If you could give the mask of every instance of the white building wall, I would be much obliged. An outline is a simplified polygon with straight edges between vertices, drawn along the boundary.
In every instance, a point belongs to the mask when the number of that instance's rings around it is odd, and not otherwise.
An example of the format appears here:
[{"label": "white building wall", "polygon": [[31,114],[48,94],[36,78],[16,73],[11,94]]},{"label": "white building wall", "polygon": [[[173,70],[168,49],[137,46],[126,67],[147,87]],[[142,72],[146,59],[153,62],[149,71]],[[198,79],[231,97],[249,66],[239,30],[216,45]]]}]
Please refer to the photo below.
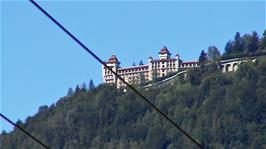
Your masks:
[{"label": "white building wall", "polygon": [[[130,84],[135,83],[137,84],[140,83],[141,75],[143,75],[144,80],[147,81],[152,81],[152,80],[156,74],[157,77],[162,77],[172,72],[177,72],[181,66],[178,54],[175,58],[170,58],[170,54],[160,54],[158,59],[154,60],[151,58],[148,59],[148,64],[144,66],[139,66],[127,68],[121,68],[115,63],[107,63],[108,66],[112,67],[112,69],[120,75],[124,80]],[[112,83],[116,84],[118,88],[125,86],[125,85],[121,80],[117,79],[115,75],[106,68],[105,69],[103,65],[102,68],[102,72],[103,82],[106,83]]]},{"label": "white building wall", "polygon": [[152,59],[149,59],[148,62],[148,81],[151,81],[153,77],[153,72],[152,74],[153,68],[153,64],[151,62]]}]

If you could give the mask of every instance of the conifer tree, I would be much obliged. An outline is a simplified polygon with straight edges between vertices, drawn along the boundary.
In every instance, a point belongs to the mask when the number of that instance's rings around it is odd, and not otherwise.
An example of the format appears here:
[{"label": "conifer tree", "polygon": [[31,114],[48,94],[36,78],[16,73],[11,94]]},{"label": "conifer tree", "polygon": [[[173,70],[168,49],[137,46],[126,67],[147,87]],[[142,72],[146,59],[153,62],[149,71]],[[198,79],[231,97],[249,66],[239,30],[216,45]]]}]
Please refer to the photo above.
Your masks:
[{"label": "conifer tree", "polygon": [[221,54],[220,53],[220,52],[216,46],[209,46],[208,49],[208,53],[207,51],[208,57],[211,61],[218,61],[216,60],[220,59]]},{"label": "conifer tree", "polygon": [[89,83],[89,88],[90,90],[95,88],[95,86],[92,79],[91,79]]},{"label": "conifer tree", "polygon": [[259,38],[258,33],[254,31],[253,33],[252,31],[251,40],[249,46],[249,52],[256,52],[259,48]]},{"label": "conifer tree", "polygon": [[71,87],[68,89],[67,96],[72,96],[73,94],[74,93],[72,88]]},{"label": "conifer tree", "polygon": [[202,50],[199,57],[199,61],[200,65],[205,64],[206,63],[208,58],[207,59],[207,55],[204,50]]},{"label": "conifer tree", "polygon": [[140,60],[139,65],[140,66],[144,65],[142,60]]},{"label": "conifer tree", "polygon": [[244,54],[250,53],[250,44],[251,46],[252,35],[250,34],[244,34],[242,37],[244,44],[244,49],[243,53],[246,53]]},{"label": "conifer tree", "polygon": [[240,33],[238,31],[235,36],[232,48],[232,51],[233,53],[237,53],[238,54],[243,52],[244,50],[244,43],[242,38],[241,37]]},{"label": "conifer tree", "polygon": [[76,93],[77,93],[81,90],[80,89],[79,85],[76,85],[75,92]]},{"label": "conifer tree", "polygon": [[83,90],[87,90],[87,85],[84,83],[83,82],[81,89]]},{"label": "conifer tree", "polygon": [[225,54],[229,54],[232,53],[232,41],[230,40],[226,43],[225,48]]},{"label": "conifer tree", "polygon": [[258,49],[262,50],[266,50],[266,30],[264,30],[264,32],[260,42],[260,48]]}]

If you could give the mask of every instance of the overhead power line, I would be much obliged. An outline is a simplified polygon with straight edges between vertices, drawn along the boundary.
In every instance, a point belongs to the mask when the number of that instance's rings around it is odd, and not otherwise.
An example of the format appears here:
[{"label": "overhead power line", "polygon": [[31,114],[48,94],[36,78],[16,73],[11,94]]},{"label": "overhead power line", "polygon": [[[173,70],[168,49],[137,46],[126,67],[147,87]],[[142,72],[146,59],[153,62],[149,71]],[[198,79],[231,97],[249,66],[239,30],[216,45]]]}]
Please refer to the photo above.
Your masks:
[{"label": "overhead power line", "polygon": [[9,123],[23,132],[38,143],[44,147],[44,148],[49,149],[50,149],[50,148],[39,140],[24,129],[18,125],[13,122],[1,113],[0,112],[0,116],[4,119]]},{"label": "overhead power line", "polygon": [[30,2],[44,14],[61,29],[76,42],[86,51],[94,58],[100,63],[113,73],[116,77],[124,83],[137,94],[156,111],[159,113],[168,121],[180,131],[189,139],[200,148],[202,149],[205,147],[199,143],[190,135],[177,124],[167,116],[167,115],[160,111],[160,110],[135,88],[128,83],[119,75],[111,68],[107,66],[107,64],[102,60],[94,53],[88,48],[78,39],[71,33],[62,25],[46,11],[39,5],[34,1],[33,0],[29,0]]}]

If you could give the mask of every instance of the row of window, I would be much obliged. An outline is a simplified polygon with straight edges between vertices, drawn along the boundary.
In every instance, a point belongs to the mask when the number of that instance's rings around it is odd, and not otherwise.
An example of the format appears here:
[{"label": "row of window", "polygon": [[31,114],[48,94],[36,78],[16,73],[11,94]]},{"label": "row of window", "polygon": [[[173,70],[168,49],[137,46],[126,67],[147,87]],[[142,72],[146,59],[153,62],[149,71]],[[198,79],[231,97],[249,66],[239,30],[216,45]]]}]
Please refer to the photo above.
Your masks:
[{"label": "row of window", "polygon": [[118,70],[119,73],[124,73],[135,72],[139,72],[148,71],[148,69],[146,68],[135,68],[137,69],[132,69],[122,70]]},{"label": "row of window", "polygon": [[106,83],[114,83],[113,79],[111,80],[105,80]]},{"label": "row of window", "polygon": [[[142,71],[147,72],[148,72],[148,69],[144,68],[140,68],[142,69],[137,69],[123,70],[118,70],[118,73],[121,74],[135,73],[144,72]],[[155,63],[155,65],[152,65],[152,69],[156,69],[165,68],[165,65],[161,65],[161,67]],[[175,64],[168,64],[166,68],[171,68],[169,69],[174,68],[175,68]],[[110,75],[113,73],[107,69],[105,69],[105,75]],[[187,64],[183,65],[186,66],[186,65]]]},{"label": "row of window", "polygon": [[163,64],[160,65],[159,63],[154,63],[153,65],[152,63],[152,68],[158,68],[162,67],[163,68],[167,66],[168,67],[175,67],[175,63],[171,63]]},{"label": "row of window", "polygon": [[188,67],[197,67],[199,65],[197,63],[193,64],[195,63],[191,64],[181,64],[181,68]]}]

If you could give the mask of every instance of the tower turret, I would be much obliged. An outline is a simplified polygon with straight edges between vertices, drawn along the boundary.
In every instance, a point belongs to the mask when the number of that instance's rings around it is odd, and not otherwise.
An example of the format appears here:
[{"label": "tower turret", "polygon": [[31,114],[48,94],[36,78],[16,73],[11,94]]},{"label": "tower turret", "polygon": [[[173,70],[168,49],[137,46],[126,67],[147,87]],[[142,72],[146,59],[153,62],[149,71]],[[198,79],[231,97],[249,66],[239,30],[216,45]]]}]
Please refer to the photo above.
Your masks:
[{"label": "tower turret", "polygon": [[180,62],[179,64],[180,60],[180,58],[179,54],[176,54],[175,57],[176,61],[175,62],[175,70],[178,71],[179,71]]},{"label": "tower turret", "polygon": [[109,59],[107,63],[107,66],[109,64],[111,66],[110,64],[115,65],[119,67],[120,65],[120,63],[116,56],[113,54]]},{"label": "tower turret", "polygon": [[166,59],[170,58],[171,54],[168,50],[166,46],[162,46],[164,47],[160,50],[159,55],[159,59],[161,60],[162,59]]},{"label": "tower turret", "polygon": [[[103,65],[102,68],[102,73],[104,80],[102,80],[106,83],[115,83],[116,85],[117,80],[116,76],[107,68]],[[113,54],[108,60],[106,63],[106,65],[110,68],[115,72],[117,72],[117,70],[120,66],[120,63],[116,56]]]},{"label": "tower turret", "polygon": [[148,58],[148,62],[151,62],[153,59],[151,56]]}]

